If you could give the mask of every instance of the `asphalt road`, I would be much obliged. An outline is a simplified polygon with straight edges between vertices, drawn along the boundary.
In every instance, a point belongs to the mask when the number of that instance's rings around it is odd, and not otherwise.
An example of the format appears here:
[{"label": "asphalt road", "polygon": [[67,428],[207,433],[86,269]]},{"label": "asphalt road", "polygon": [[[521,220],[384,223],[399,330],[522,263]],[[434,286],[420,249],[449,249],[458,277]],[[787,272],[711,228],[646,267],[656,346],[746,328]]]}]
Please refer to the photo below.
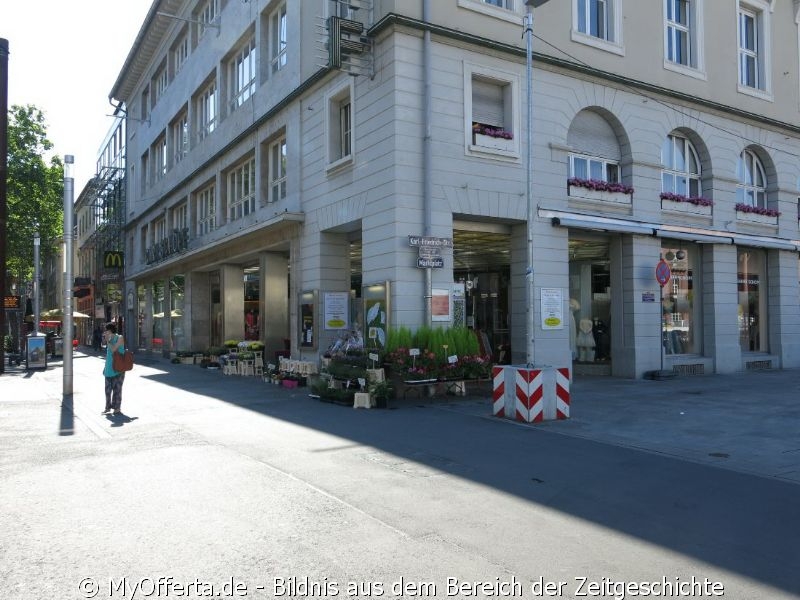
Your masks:
[{"label": "asphalt road", "polygon": [[521,426],[487,417],[490,404],[473,398],[451,403],[407,404],[395,410],[355,410],[310,399],[302,388],[294,391],[158,360],[141,360],[124,385],[123,418],[102,417],[101,359],[76,355],[73,402],[62,405],[60,369],[0,377],[0,595],[13,599],[236,597],[436,598],[515,597],[598,598],[675,597],[753,599],[800,598],[800,485],[790,481],[703,463],[544,427]]}]

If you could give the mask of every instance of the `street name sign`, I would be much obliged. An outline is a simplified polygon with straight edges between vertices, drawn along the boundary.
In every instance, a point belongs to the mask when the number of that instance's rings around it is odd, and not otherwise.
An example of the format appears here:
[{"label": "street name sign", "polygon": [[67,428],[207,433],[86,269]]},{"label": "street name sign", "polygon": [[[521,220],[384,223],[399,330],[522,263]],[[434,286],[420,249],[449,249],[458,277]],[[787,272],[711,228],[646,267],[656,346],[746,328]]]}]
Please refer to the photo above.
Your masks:
[{"label": "street name sign", "polygon": [[444,247],[453,248],[453,243],[452,238],[445,238],[425,236],[419,236],[409,235],[409,245],[416,247]]}]

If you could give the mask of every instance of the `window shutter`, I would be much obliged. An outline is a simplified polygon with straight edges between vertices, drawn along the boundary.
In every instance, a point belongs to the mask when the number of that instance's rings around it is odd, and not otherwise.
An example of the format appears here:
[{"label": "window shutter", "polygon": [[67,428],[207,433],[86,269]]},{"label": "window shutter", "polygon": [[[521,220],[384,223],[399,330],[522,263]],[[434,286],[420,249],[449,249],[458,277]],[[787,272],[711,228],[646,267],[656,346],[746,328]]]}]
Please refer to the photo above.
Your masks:
[{"label": "window shutter", "polygon": [[472,121],[500,128],[505,128],[503,86],[483,80],[472,78]]},{"label": "window shutter", "polygon": [[610,124],[600,115],[589,110],[584,110],[577,115],[570,126],[567,138],[569,146],[576,152],[590,156],[603,158],[620,162],[621,154],[617,138]]}]

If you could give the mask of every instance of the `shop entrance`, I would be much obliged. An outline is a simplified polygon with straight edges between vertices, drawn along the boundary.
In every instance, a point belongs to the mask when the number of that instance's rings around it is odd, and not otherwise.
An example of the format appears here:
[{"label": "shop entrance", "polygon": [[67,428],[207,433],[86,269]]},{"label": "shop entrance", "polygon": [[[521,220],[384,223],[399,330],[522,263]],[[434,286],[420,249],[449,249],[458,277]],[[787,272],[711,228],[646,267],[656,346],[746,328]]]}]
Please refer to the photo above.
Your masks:
[{"label": "shop entrance", "polygon": [[569,242],[570,329],[570,346],[573,359],[574,372],[578,374],[611,375],[611,298],[612,298],[609,241],[608,237],[592,237],[588,234],[584,237],[574,237],[571,232]]}]

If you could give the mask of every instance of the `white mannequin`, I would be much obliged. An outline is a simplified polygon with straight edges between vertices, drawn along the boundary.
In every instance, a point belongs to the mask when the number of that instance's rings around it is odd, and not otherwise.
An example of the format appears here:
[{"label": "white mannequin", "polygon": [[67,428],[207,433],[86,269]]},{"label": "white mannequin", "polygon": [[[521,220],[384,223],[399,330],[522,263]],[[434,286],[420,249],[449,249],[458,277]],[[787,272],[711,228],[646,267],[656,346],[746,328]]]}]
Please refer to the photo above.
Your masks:
[{"label": "white mannequin", "polygon": [[580,310],[580,303],[572,297],[569,302],[570,314],[570,335],[569,340],[572,359],[576,360],[578,356],[578,352],[576,340],[577,336],[577,325],[575,317],[575,313]]},{"label": "white mannequin", "polygon": [[592,331],[593,327],[593,323],[591,319],[585,318],[580,320],[579,331],[576,342],[579,353],[579,362],[594,362],[595,356],[595,351],[596,343]]}]

